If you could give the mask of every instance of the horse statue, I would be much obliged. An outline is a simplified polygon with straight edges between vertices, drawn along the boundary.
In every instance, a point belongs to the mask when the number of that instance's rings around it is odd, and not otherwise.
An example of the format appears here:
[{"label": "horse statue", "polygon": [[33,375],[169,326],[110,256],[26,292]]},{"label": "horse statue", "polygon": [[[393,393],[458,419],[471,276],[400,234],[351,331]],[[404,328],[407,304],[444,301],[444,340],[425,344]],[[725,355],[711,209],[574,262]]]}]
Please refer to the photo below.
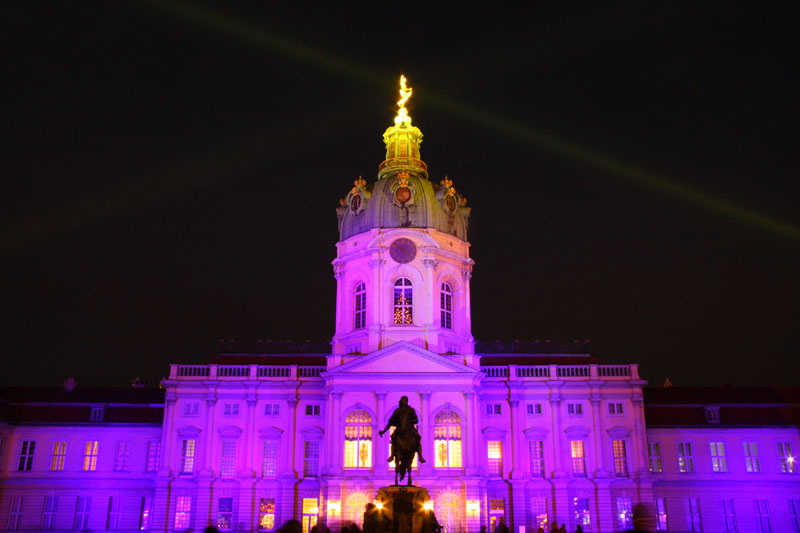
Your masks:
[{"label": "horse statue", "polygon": [[384,429],[379,432],[380,437],[394,425],[395,430],[391,435],[391,454],[388,461],[395,460],[395,485],[402,481],[407,473],[408,477],[408,486],[412,486],[411,472],[414,456],[418,453],[420,462],[424,464],[425,460],[422,456],[420,436],[416,427],[418,420],[415,410],[408,405],[408,398],[404,396],[400,398],[399,406],[393,413]]}]

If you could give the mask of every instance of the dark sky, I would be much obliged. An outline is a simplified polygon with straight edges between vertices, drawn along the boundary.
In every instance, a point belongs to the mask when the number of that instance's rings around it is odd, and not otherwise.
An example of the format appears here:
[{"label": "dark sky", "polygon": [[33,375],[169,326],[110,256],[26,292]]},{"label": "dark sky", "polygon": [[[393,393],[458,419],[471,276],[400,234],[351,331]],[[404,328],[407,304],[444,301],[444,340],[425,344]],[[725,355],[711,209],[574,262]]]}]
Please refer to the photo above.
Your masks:
[{"label": "dark sky", "polygon": [[409,113],[425,135],[421,153],[437,183],[447,173],[471,206],[473,325],[476,339],[590,339],[594,353],[606,362],[640,362],[642,375],[656,385],[668,375],[676,385],[797,384],[800,366],[796,343],[800,335],[800,191],[796,161],[798,73],[794,13],[727,2],[605,3],[591,7],[536,5],[469,11],[463,3],[436,9],[419,2],[355,4],[286,3],[48,2],[5,2],[0,9],[2,157],[0,244],[2,318],[0,384],[59,385],[63,376],[77,375],[82,385],[124,384],[137,375],[155,384],[172,363],[201,363],[214,356],[218,339],[329,339],[332,333],[335,283],[330,265],[338,236],[334,209],[359,174],[372,182],[385,153],[380,136],[393,118],[397,77],[404,72],[414,90]]}]

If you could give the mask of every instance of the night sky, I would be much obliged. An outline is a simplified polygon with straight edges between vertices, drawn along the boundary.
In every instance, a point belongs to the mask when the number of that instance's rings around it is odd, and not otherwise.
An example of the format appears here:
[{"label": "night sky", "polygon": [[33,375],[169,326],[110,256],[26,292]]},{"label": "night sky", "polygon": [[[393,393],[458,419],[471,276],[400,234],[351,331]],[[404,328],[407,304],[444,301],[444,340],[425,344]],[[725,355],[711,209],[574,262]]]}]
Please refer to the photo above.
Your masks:
[{"label": "night sky", "polygon": [[792,13],[725,2],[603,3],[588,7],[548,5],[469,11],[464,3],[436,9],[419,2],[356,4],[287,3],[71,2],[24,2],[0,6],[2,158],[0,229],[0,292],[4,306],[0,385],[60,385],[64,376],[77,375],[80,385],[124,385],[137,376],[155,385],[171,363],[203,363],[215,355],[219,339],[329,340],[333,331],[335,283],[330,265],[338,236],[335,208],[360,174],[372,183],[385,153],[381,136],[394,117],[399,73],[405,73],[414,92],[408,110],[426,137],[420,150],[436,183],[447,174],[471,205],[473,333],[477,339],[590,340],[593,354],[608,363],[640,363],[641,374],[656,386],[668,375],[675,385],[797,385],[800,372],[800,222],[797,150],[798,51]]}]

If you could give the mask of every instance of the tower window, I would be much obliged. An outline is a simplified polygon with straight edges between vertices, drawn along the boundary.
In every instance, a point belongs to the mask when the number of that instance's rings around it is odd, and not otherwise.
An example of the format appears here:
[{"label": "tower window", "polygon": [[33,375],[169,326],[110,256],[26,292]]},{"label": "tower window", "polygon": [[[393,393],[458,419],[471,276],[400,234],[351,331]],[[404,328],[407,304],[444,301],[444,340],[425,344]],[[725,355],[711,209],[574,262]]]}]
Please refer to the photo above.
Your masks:
[{"label": "tower window", "polygon": [[354,329],[359,329],[365,327],[366,323],[366,293],[365,284],[362,282],[357,285],[355,290],[354,311]]},{"label": "tower window", "polygon": [[449,283],[442,283],[440,296],[441,318],[441,328],[452,329],[452,306],[453,290]]},{"label": "tower window", "polygon": [[399,278],[394,285],[394,300],[393,308],[394,324],[413,324],[412,297],[413,288],[411,280],[407,278]]}]

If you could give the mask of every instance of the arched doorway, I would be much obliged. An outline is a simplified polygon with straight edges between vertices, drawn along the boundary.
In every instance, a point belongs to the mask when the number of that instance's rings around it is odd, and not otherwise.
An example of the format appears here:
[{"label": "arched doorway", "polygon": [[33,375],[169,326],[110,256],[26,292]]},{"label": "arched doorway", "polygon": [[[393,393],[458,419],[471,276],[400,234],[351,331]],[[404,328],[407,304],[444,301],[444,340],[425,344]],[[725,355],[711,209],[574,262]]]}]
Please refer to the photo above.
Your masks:
[{"label": "arched doorway", "polygon": [[436,500],[436,506],[435,510],[437,519],[442,527],[442,533],[460,533],[463,531],[462,520],[462,513],[463,503],[458,495],[453,493],[445,493]]},{"label": "arched doorway", "polygon": [[344,526],[352,523],[357,525],[359,529],[363,529],[363,516],[366,504],[370,501],[366,494],[362,492],[355,492],[348,495],[345,501],[344,517]]}]

